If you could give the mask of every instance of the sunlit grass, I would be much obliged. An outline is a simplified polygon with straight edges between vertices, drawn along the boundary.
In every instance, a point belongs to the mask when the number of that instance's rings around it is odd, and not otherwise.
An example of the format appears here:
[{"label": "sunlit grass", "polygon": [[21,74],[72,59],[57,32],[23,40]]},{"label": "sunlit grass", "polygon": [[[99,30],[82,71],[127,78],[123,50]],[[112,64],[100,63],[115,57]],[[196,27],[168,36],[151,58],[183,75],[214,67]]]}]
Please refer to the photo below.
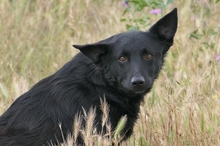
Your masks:
[{"label": "sunlit grass", "polygon": [[[220,3],[210,2],[205,0],[195,1],[185,0],[187,1],[176,1],[174,5],[178,8],[179,22],[178,32],[176,34],[174,46],[169,50],[164,67],[151,92],[146,96],[145,101],[141,106],[140,117],[135,127],[134,134],[124,145],[150,146],[161,145],[176,145],[180,146],[195,145],[220,145],[220,65],[214,56],[220,54],[220,26],[219,21],[220,7]],[[0,76],[0,113],[3,113],[14,100],[20,95],[26,91],[34,84],[41,79],[53,73],[74,56],[78,52],[70,45],[89,43],[98,41],[119,32],[126,31],[125,23],[120,22],[124,9],[122,5],[122,1],[100,1],[102,0],[90,1],[86,0],[76,1],[63,0],[57,1],[50,0],[46,1],[33,1],[25,0],[21,1],[11,0],[2,0],[0,3]],[[103,136],[95,135],[97,145],[109,145],[109,139]],[[70,136],[69,140],[65,145],[74,141],[74,136]],[[160,16],[151,15],[152,19],[156,21]],[[168,6],[167,11],[168,13],[174,6]],[[87,133],[89,143],[91,133]],[[149,10],[145,10],[147,16]]]}]

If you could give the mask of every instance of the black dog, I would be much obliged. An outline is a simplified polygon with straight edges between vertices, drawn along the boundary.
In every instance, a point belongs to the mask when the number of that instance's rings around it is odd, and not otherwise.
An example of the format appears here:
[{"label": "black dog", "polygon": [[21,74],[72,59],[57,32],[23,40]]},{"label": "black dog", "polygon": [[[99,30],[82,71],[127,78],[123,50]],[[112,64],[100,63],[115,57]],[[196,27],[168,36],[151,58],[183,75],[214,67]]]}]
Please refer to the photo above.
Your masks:
[{"label": "black dog", "polygon": [[[73,132],[72,127],[75,115],[84,111],[88,111],[92,107],[96,107],[96,115],[95,124],[99,133],[101,130],[101,119],[102,113],[100,107],[100,98],[105,98],[110,107],[109,116],[113,131],[121,117],[127,114],[127,122],[123,132],[125,136],[123,140],[129,137],[132,133],[134,125],[138,117],[140,103],[143,101],[144,95],[149,92],[163,64],[166,53],[173,43],[173,39],[177,28],[177,9],[175,9],[161,19],[146,32],[138,31],[134,31],[117,34],[109,38],[93,44],[83,45],[72,45],[81,51],[71,61],[66,64],[58,71],[54,74],[42,80],[31,88],[29,91],[20,96],[0,118],[0,145],[5,146],[32,146],[47,145],[51,143],[63,142],[63,140],[58,123],[62,123],[62,131],[65,139],[68,133]],[[77,141],[82,144],[84,140]]]}]

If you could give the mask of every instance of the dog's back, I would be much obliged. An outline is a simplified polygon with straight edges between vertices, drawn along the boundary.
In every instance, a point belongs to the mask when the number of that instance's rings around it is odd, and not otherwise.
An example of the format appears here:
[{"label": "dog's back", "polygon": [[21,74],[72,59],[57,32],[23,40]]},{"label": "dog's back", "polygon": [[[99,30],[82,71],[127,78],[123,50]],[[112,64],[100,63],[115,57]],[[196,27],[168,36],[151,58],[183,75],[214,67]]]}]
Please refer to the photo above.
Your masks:
[{"label": "dog's back", "polygon": [[[53,75],[46,78],[42,80],[35,85],[27,92],[20,96],[0,118],[0,143],[6,145],[40,145],[50,143],[62,142],[62,138],[61,131],[58,124],[62,124],[62,130],[64,135],[66,136],[68,130],[72,127],[74,115],[78,112],[82,111],[82,107],[87,110],[91,106],[90,103],[94,103],[94,100],[99,100],[97,96],[93,97],[91,96],[99,94],[95,90],[94,86],[90,80],[89,74],[95,71],[95,65],[86,57],[81,53],[79,53],[69,62],[62,68]],[[98,75],[99,71],[94,75]],[[85,97],[91,97],[86,99]]]}]

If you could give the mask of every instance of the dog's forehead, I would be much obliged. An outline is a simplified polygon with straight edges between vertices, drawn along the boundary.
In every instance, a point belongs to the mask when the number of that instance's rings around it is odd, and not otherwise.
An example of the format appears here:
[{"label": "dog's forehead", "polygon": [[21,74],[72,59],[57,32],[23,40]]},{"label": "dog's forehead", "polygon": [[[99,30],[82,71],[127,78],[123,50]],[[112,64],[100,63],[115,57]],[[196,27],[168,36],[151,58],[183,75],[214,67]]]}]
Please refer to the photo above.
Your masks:
[{"label": "dog's forehead", "polygon": [[119,50],[120,48],[124,50],[126,49],[130,50],[137,49],[142,49],[147,48],[152,50],[153,51],[159,51],[154,49],[155,48],[160,48],[161,46],[161,45],[154,36],[152,36],[149,32],[137,31],[129,31],[131,32],[127,32],[119,34],[116,39],[117,39],[115,45]]},{"label": "dog's forehead", "polygon": [[145,42],[148,37],[148,36],[146,32],[138,31],[128,31],[130,32],[126,32],[119,34],[118,39],[120,39],[125,43],[131,43],[130,41],[132,40],[136,42],[143,42],[141,43]]}]

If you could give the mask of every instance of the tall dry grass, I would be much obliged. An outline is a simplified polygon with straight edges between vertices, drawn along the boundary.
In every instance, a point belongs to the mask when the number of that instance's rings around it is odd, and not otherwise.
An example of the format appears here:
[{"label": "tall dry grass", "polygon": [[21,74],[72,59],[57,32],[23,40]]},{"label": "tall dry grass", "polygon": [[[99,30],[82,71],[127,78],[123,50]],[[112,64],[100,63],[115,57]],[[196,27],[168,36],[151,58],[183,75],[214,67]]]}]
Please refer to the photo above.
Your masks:
[{"label": "tall dry grass", "polygon": [[[220,145],[220,65],[214,56],[220,54],[220,3],[216,3],[212,0],[204,0],[196,1],[186,0],[184,1],[175,1],[173,6],[168,7],[167,12],[174,6],[178,7],[179,23],[178,32],[177,32],[174,45],[170,50],[167,56],[165,65],[151,92],[146,96],[145,101],[141,106],[141,110],[139,119],[135,127],[135,131],[133,135],[124,145],[147,146],[184,146],[189,145],[216,146]],[[102,39],[125,30],[125,23],[120,22],[123,11],[122,1],[103,1],[99,0],[93,1],[87,0],[75,1],[65,0],[55,1],[51,0],[43,1],[32,1],[26,0],[20,1],[10,0],[2,0],[0,3],[0,76],[0,113],[3,113],[8,107],[18,96],[26,91],[35,83],[41,79],[53,73],[78,52],[70,45],[95,42]],[[99,135],[90,133],[91,135],[85,138],[90,141],[91,137],[96,137],[97,143],[101,145],[108,145],[109,139]],[[152,15],[152,19],[155,20],[162,16]],[[74,137],[70,135],[69,142],[74,141]],[[146,15],[149,15],[147,10],[145,10]]]}]

